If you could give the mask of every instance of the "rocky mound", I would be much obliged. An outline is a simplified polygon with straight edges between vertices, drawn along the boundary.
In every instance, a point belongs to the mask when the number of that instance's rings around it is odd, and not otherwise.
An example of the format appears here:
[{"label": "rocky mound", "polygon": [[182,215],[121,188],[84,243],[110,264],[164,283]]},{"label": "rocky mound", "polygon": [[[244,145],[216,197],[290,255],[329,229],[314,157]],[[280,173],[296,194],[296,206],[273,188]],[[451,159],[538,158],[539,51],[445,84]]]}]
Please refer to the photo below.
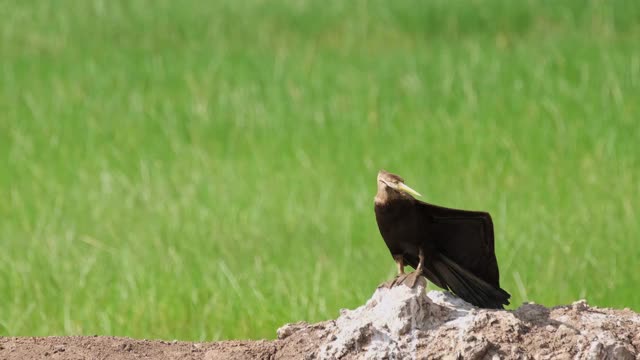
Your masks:
[{"label": "rocky mound", "polygon": [[278,330],[278,338],[284,343],[283,348],[296,347],[304,351],[308,358],[331,359],[403,359],[407,358],[430,359],[640,359],[640,315],[629,310],[614,310],[591,307],[583,300],[568,306],[561,306],[550,309],[537,304],[526,304],[514,311],[478,309],[449,293],[436,291],[425,292],[423,283],[413,289],[403,286],[390,289],[380,288],[366,304],[354,310],[343,310],[338,319],[318,324],[309,325],[301,323],[286,325]]},{"label": "rocky mound", "polygon": [[526,304],[514,311],[478,309],[448,293],[435,291],[425,292],[423,282],[413,289],[404,286],[378,289],[366,304],[354,310],[343,310],[337,319],[314,324],[300,323],[288,324],[277,330],[278,339],[273,341],[230,341],[209,343],[169,342],[103,337],[0,338],[0,359],[91,359],[95,358],[124,359],[146,358],[165,359],[401,359],[409,358],[434,359],[640,359],[640,315],[630,310],[616,310],[591,307],[583,300],[570,305],[550,308],[534,304]]}]

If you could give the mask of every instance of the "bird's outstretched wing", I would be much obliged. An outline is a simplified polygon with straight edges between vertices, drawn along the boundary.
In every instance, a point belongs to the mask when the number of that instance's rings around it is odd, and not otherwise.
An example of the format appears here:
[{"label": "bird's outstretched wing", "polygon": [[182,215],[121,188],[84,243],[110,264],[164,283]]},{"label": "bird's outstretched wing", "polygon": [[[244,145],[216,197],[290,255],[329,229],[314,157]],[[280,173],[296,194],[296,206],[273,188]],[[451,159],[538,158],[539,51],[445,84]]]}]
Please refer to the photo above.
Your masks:
[{"label": "bird's outstretched wing", "polygon": [[492,219],[488,213],[447,208],[416,201],[416,222],[423,241],[431,247],[435,253],[431,261],[431,266],[427,265],[425,275],[438,286],[449,289],[464,299],[477,305],[502,308],[502,304],[508,304],[509,294],[500,288],[498,267],[494,249],[494,236]]}]

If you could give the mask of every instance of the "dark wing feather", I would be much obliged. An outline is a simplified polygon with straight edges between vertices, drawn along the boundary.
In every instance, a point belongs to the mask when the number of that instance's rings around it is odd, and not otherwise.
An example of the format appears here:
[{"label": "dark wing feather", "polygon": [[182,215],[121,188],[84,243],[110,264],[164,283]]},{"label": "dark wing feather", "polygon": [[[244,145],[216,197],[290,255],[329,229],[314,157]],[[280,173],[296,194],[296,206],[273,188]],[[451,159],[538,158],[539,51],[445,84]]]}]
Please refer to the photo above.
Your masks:
[{"label": "dark wing feather", "polygon": [[[465,300],[475,305],[487,308],[501,308],[509,303],[510,294],[500,288],[498,267],[494,250],[494,237],[492,220],[488,213],[462,210],[441,207],[422,202],[416,200],[416,221],[419,232],[423,237],[421,241],[423,246],[431,250],[431,259],[427,260],[424,275],[437,285],[445,289],[449,289]],[[410,255],[409,263],[413,265],[414,259]]]},{"label": "dark wing feather", "polygon": [[447,288],[451,290],[463,299],[477,306],[485,308],[491,308],[502,309],[504,305],[509,305],[510,294],[499,287],[494,286],[479,278],[470,272],[460,266],[452,260],[441,254],[433,263],[432,265],[438,275],[444,278]]},{"label": "dark wing feather", "polygon": [[490,215],[484,212],[461,210],[442,207],[422,202],[416,200],[416,211],[419,218],[419,226],[425,237],[423,241],[431,243],[437,251],[476,276],[494,286],[500,287],[498,266],[494,249],[494,236],[493,225]]}]

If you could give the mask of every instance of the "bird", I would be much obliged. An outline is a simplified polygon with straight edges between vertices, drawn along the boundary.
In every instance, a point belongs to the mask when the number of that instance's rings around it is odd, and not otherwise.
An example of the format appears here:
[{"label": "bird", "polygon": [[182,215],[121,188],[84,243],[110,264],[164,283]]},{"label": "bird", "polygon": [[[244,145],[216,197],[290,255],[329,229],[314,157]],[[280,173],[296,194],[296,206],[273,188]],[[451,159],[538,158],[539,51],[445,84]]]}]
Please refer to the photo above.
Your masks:
[{"label": "bird", "polygon": [[[422,195],[407,185],[402,177],[380,169],[377,176],[377,191],[374,201],[375,216],[380,233],[390,252],[397,266],[398,274],[394,279],[384,284],[383,287],[392,287],[403,284],[413,288],[422,276],[441,288],[448,290],[467,302],[480,308],[497,309],[504,309],[504,305],[509,305],[510,294],[500,287],[498,266],[494,248],[494,234],[492,218],[488,212],[461,210],[434,205],[415,199]],[[416,270],[409,274],[404,273],[405,264],[412,267]]]}]

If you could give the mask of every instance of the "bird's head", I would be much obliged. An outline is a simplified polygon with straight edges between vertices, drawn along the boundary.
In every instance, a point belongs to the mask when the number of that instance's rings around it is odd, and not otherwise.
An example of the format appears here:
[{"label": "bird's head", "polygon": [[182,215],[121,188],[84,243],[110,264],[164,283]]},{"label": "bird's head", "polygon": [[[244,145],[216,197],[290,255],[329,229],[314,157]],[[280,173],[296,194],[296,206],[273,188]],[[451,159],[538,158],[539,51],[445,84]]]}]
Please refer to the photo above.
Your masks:
[{"label": "bird's head", "polygon": [[399,199],[408,199],[422,195],[417,192],[405,184],[403,179],[399,176],[388,172],[384,170],[379,170],[377,177],[377,193],[375,199],[375,203],[384,203],[390,200]]}]

